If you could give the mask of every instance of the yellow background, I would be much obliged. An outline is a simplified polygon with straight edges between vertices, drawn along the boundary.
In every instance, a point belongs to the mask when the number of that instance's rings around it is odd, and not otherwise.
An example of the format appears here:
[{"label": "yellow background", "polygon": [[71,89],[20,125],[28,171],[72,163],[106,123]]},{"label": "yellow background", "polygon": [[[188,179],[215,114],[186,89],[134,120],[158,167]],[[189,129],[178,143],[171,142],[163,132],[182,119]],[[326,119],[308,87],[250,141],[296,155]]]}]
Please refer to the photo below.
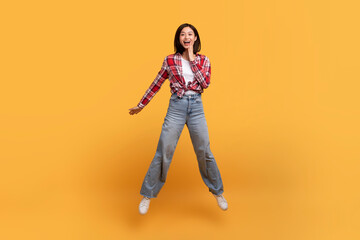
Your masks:
[{"label": "yellow background", "polygon": [[[1,3],[0,88],[0,239],[262,239],[317,239],[359,239],[359,172],[360,168],[359,49],[359,4],[355,1],[310,1],[280,0],[164,1],[8,1]],[[138,213],[141,184],[155,152],[170,95],[168,79],[148,106],[137,115],[129,115],[129,109],[136,106],[160,69],[164,56],[173,53],[173,40],[177,27],[187,21],[198,29],[202,43],[201,53],[208,56],[212,65],[211,85],[203,93],[203,102],[210,135],[211,148],[221,172],[229,208],[226,212],[221,211],[201,179],[188,131],[185,126],[174,155],[166,183],[157,198],[151,201],[149,212],[144,217]]]}]

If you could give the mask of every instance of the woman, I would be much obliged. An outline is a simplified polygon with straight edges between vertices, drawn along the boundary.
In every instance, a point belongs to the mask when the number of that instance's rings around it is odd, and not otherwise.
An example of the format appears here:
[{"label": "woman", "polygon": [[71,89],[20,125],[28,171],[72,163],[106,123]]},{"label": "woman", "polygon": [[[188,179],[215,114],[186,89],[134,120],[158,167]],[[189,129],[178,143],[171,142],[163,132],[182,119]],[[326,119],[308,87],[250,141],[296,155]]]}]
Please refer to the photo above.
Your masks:
[{"label": "woman", "polygon": [[175,53],[165,57],[161,69],[152,83],[136,107],[129,109],[131,115],[139,113],[149,102],[159,90],[164,81],[169,77],[171,92],[172,94],[169,101],[169,105],[162,129],[156,152],[145,177],[140,192],[143,197],[139,205],[139,212],[143,214],[147,213],[150,202],[150,198],[155,198],[164,184],[171,161],[178,141],[185,124],[187,125],[196,155],[201,176],[204,182],[215,197],[219,206],[222,210],[226,210],[228,206],[227,202],[222,195],[223,191],[223,185],[220,173],[213,155],[210,149],[210,145],[207,124],[204,113],[201,95],[203,89],[208,87],[210,83],[211,69],[209,58],[202,54],[197,53],[201,50],[201,44],[199,34],[195,27],[190,24],[185,23],[178,27],[176,32],[174,41]]}]

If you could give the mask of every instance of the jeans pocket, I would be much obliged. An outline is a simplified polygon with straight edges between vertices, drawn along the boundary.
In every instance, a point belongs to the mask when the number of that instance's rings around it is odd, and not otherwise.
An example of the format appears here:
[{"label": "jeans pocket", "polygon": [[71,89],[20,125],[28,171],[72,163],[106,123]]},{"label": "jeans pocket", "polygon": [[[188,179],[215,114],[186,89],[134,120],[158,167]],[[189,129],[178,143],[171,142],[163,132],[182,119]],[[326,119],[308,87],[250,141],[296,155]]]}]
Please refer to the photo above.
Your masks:
[{"label": "jeans pocket", "polygon": [[180,98],[176,96],[174,97],[173,95],[170,99],[170,101],[177,102],[181,99]]}]

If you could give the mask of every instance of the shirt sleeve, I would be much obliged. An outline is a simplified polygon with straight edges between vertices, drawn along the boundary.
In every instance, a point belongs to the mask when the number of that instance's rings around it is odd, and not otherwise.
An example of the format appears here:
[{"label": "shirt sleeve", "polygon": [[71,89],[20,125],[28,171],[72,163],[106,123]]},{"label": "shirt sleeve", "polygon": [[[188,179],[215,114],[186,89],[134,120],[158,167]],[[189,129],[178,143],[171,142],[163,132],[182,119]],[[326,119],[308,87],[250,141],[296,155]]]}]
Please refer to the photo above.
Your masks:
[{"label": "shirt sleeve", "polygon": [[191,68],[194,73],[194,77],[197,82],[201,85],[201,87],[205,89],[209,87],[210,83],[211,71],[211,66],[209,58],[206,56],[205,55],[204,60],[201,60],[202,64],[199,63],[196,59],[192,61],[190,61],[191,65],[190,63]]},{"label": "shirt sleeve", "polygon": [[150,101],[155,95],[158,92],[162,85],[168,77],[169,76],[168,71],[167,61],[167,57],[165,57],[165,58],[162,65],[160,70],[154,80],[151,84],[149,88],[148,88],[140,101],[137,106],[141,108],[144,108]]}]

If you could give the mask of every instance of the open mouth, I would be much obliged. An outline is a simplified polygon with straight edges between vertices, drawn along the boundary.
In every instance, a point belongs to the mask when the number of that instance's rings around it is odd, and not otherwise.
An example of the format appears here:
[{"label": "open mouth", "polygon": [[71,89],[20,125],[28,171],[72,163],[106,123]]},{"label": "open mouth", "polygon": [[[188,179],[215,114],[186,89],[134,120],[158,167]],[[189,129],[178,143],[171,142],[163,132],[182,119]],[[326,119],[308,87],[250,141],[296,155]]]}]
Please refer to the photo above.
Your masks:
[{"label": "open mouth", "polygon": [[189,42],[184,42],[184,44],[190,44],[190,40]]}]

